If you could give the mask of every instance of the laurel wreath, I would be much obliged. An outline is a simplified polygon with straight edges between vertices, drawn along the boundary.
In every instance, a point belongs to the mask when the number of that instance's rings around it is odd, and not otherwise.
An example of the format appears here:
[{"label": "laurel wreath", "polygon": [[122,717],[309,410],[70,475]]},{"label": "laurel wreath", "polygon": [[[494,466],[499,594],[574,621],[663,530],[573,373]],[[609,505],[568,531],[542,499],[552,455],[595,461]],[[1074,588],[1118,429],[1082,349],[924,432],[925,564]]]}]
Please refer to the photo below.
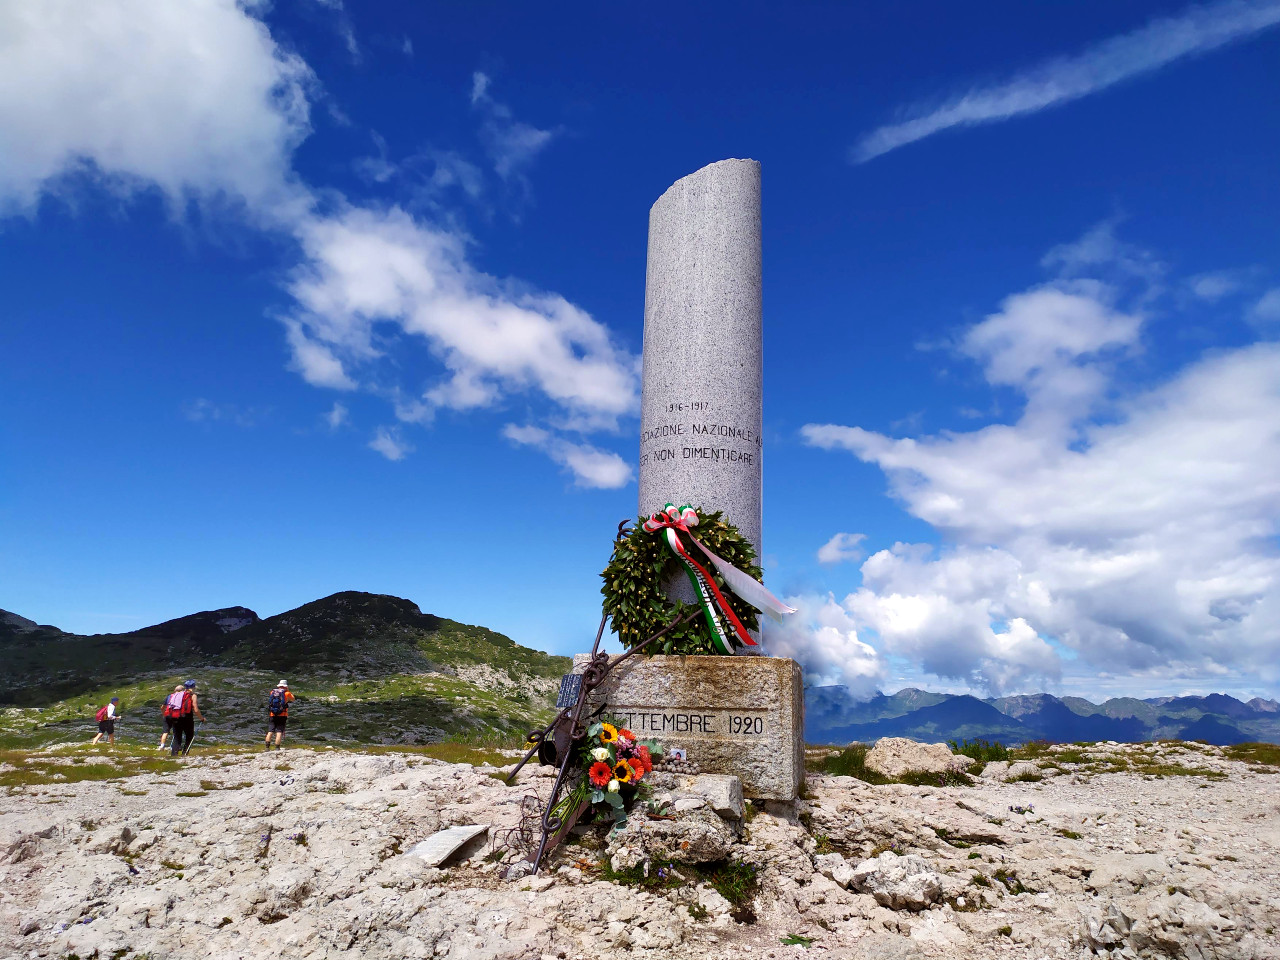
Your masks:
[{"label": "laurel wreath", "polygon": [[[624,646],[629,648],[658,632],[687,610],[699,605],[669,600],[662,587],[685,575],[684,567],[668,547],[662,535],[644,532],[642,518],[616,541],[610,560],[602,574],[603,611],[611,618],[612,628]],[[762,576],[754,549],[735,526],[724,520],[721,511],[706,513],[700,510],[696,536],[712,551],[759,581]],[[700,616],[681,625],[663,638],[660,649],[655,645],[645,651],[650,654],[717,655],[705,619]],[[714,570],[713,575],[735,613],[749,630],[757,630],[759,624],[757,611],[730,591]],[[695,544],[685,544],[700,559],[703,554]]]}]

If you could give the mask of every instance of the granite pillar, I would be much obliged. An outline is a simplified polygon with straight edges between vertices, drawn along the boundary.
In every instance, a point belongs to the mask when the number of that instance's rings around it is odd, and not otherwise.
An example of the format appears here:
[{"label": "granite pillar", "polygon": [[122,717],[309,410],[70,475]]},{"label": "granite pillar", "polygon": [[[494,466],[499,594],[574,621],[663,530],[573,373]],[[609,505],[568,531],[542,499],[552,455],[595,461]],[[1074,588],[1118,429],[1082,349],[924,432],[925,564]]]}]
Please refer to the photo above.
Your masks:
[{"label": "granite pillar", "polygon": [[[754,160],[728,159],[707,166],[671,185],[650,210],[643,345],[642,421],[639,466],[639,510],[647,516],[670,502],[721,511],[760,552],[762,502],[761,497],[762,346],[760,164]],[[689,585],[680,577],[674,586],[681,592]]]}]

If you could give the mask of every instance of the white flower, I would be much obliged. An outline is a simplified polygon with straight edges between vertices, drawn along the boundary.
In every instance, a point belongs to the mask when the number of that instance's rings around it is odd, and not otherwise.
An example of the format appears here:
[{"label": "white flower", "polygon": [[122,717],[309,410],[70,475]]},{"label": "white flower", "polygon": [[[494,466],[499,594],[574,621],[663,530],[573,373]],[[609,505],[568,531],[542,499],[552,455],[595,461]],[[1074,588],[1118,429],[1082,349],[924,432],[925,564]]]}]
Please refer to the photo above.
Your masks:
[{"label": "white flower", "polygon": [[597,761],[606,761],[608,758],[608,750],[602,747],[598,747],[592,751],[593,758]]},{"label": "white flower", "polygon": [[612,779],[609,783],[607,787],[608,792],[613,793],[619,792],[620,784],[617,779]]}]

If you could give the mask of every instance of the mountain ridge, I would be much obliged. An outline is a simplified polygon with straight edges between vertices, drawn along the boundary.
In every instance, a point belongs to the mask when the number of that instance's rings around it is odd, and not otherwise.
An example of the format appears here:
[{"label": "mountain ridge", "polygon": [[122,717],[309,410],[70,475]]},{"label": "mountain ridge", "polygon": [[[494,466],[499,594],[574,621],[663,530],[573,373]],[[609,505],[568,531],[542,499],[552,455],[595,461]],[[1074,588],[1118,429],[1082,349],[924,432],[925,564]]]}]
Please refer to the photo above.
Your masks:
[{"label": "mountain ridge", "polygon": [[208,610],[119,634],[74,635],[0,610],[0,745],[22,746],[83,735],[100,703],[119,695],[127,719],[120,729],[159,736],[159,709],[165,695],[182,679],[198,678],[203,711],[212,718],[205,736],[215,742],[240,738],[263,723],[266,691],[282,676],[288,677],[301,706],[290,726],[291,737],[319,742],[423,743],[445,739],[512,738],[546,722],[561,675],[569,670],[571,659],[523,647],[498,632],[424,612],[412,600],[347,590],[265,618],[242,605]]},{"label": "mountain ridge", "polygon": [[[806,741],[813,743],[869,742],[883,736],[904,736],[919,740],[995,739],[1009,744],[1040,740],[1059,742],[1137,742],[1160,739],[1202,740],[1219,746],[1252,741],[1280,743],[1280,702],[1256,697],[1247,703],[1226,694],[1149,698],[1110,698],[1099,705],[1080,697],[1059,698],[1047,692],[982,700],[968,695],[934,694],[908,687],[891,695],[880,693],[862,702],[852,697],[844,687],[828,686],[806,689]],[[921,702],[927,698],[933,701],[913,709],[891,712],[886,705]]]}]

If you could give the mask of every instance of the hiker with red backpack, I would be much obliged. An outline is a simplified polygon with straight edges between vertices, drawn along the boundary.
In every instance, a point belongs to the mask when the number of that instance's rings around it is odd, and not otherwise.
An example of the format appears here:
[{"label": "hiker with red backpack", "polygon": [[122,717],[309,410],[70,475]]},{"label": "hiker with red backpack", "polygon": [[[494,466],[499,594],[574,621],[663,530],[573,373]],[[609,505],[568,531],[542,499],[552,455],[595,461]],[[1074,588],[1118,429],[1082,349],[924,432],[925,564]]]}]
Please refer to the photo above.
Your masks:
[{"label": "hiker with red backpack", "polygon": [[288,704],[295,699],[294,695],[289,691],[287,681],[281,679],[268,695],[268,704],[269,723],[264,744],[264,750],[270,751],[271,747],[271,738],[273,731],[276,737],[275,744],[277,750],[281,750],[281,742],[284,738],[288,715]]},{"label": "hiker with red backpack", "polygon": [[177,702],[177,715],[173,722],[174,735],[171,750],[171,756],[186,755],[194,738],[196,718],[203,723],[205,719],[199,709],[195,680],[185,680]]},{"label": "hiker with red backpack", "polygon": [[113,746],[114,742],[115,719],[118,714],[119,697],[114,697],[96,712],[95,718],[98,723],[98,732],[91,744],[98,744],[104,735],[108,737],[109,744]]},{"label": "hiker with red backpack", "polygon": [[164,750],[169,736],[174,733],[176,720],[179,714],[184,688],[183,684],[179,683],[174,688],[173,692],[166,697],[162,709],[162,718],[164,727],[160,741],[157,749]]}]

